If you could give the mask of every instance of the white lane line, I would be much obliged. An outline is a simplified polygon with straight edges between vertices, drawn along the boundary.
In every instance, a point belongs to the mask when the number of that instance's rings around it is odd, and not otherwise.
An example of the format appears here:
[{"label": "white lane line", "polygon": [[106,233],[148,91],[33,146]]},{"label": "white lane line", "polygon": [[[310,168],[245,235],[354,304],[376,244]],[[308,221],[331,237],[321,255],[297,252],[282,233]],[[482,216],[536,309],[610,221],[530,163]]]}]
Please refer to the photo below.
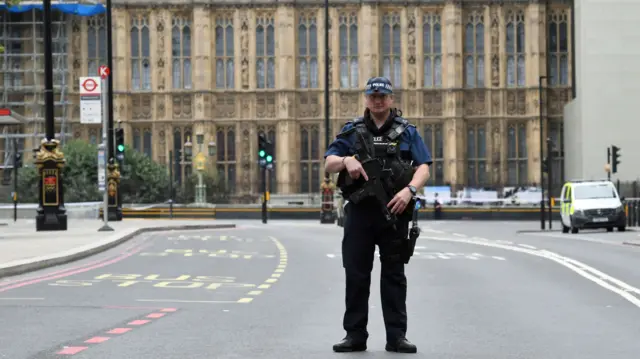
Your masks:
[{"label": "white lane line", "polygon": [[573,234],[565,234],[543,233],[522,233],[522,235],[538,237],[539,238],[557,238],[577,241],[581,241],[612,245],[622,245],[624,244],[613,239],[608,240],[595,237],[584,236]]},{"label": "white lane line", "polygon": [[421,231],[426,232],[436,233],[441,234],[445,233],[444,231],[428,228],[421,228]]},{"label": "white lane line", "polygon": [[538,249],[534,246],[533,246],[525,244],[518,244],[519,246],[530,249]]},{"label": "white lane line", "polygon": [[240,303],[237,301],[206,301],[190,300],[186,300],[164,299],[136,299],[136,301],[143,302],[158,302],[179,303],[197,303],[218,304],[231,304]]},{"label": "white lane line", "polygon": [[492,256],[493,259],[494,257],[494,259],[503,261],[507,259],[506,258],[498,256]]},{"label": "white lane line", "polygon": [[506,244],[510,245],[514,243],[511,241],[501,240],[497,240],[494,242],[502,244]]},{"label": "white lane line", "polygon": [[461,237],[468,237],[464,234],[456,233],[453,233],[454,236]]},{"label": "white lane line", "polygon": [[[571,270],[581,276],[622,297],[639,308],[640,306],[640,299],[630,294],[630,292],[640,294],[640,289],[632,286],[618,279],[612,277],[596,269],[576,260],[545,250],[535,250],[495,243],[474,241],[467,239],[458,239],[421,236],[421,238],[439,241],[447,241],[472,244],[504,249],[528,254],[539,257],[551,260]],[[614,284],[619,287],[616,287],[610,283]]]}]

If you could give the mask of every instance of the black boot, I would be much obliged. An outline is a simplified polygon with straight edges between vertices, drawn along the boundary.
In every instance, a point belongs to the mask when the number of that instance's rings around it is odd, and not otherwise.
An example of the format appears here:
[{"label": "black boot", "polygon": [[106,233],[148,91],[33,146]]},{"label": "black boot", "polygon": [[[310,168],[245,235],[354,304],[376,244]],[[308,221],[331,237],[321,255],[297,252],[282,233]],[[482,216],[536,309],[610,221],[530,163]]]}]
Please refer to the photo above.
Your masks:
[{"label": "black boot", "polygon": [[390,352],[407,353],[417,353],[417,347],[405,338],[400,338],[394,342],[387,342],[386,347],[385,345],[385,350]]},{"label": "black boot", "polygon": [[355,352],[366,351],[367,347],[366,346],[366,341],[362,341],[356,340],[348,336],[332,347],[335,352]]}]

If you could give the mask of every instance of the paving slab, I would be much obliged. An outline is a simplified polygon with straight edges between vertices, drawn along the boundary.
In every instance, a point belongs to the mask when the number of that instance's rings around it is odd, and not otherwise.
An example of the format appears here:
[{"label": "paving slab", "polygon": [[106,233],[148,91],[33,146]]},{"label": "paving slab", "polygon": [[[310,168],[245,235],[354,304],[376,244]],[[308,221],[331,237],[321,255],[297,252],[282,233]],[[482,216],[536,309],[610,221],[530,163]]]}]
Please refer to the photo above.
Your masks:
[{"label": "paving slab", "polygon": [[113,231],[98,231],[105,224],[99,220],[69,219],[67,231],[35,231],[35,220],[19,220],[15,222],[4,222],[7,224],[0,227],[0,278],[24,273],[70,262],[104,251],[143,233],[172,230],[178,230],[228,228],[236,228],[234,223],[211,220],[159,220],[129,219],[124,221],[108,222]]}]

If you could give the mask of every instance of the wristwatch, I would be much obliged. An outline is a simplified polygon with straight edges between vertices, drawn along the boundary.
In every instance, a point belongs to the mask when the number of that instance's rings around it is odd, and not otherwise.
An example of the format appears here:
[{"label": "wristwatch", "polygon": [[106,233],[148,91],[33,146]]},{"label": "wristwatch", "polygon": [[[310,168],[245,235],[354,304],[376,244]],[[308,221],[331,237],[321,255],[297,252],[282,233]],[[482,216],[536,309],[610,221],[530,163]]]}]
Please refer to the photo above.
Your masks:
[{"label": "wristwatch", "polygon": [[417,192],[417,190],[414,186],[410,185],[406,186],[408,187],[413,196],[415,196]]}]

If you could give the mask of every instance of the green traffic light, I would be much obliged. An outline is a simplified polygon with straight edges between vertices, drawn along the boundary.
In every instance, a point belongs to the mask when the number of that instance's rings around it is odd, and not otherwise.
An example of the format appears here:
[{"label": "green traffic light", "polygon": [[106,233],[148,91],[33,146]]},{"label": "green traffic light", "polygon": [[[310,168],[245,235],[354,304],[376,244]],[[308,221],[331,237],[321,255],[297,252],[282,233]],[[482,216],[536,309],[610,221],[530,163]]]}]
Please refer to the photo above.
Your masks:
[{"label": "green traffic light", "polygon": [[259,156],[262,157],[266,156],[265,155],[265,151],[264,150],[260,150],[259,152]]},{"label": "green traffic light", "polygon": [[118,151],[123,152],[124,150],[124,145],[118,145],[117,147]]},{"label": "green traffic light", "polygon": [[272,156],[270,155],[269,154],[266,158],[267,162],[271,162],[272,160]]}]

